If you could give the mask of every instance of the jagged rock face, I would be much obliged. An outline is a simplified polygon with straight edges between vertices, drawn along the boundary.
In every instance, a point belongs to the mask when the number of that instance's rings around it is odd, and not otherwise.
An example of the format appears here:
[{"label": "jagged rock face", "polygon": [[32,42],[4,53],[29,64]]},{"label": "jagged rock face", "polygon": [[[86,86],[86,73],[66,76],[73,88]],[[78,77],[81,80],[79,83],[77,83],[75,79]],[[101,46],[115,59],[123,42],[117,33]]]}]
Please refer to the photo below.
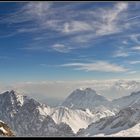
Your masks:
[{"label": "jagged rock face", "polygon": [[10,91],[8,91],[2,94],[0,94],[0,118],[5,122],[8,124],[10,124],[12,120],[12,119],[20,109],[22,106],[26,97],[27,96],[18,95],[20,94],[15,94],[15,93],[13,90],[9,92]]},{"label": "jagged rock face", "polygon": [[[14,130],[16,130],[17,135],[20,136],[69,136],[73,135],[72,129],[66,124],[63,125],[64,129],[65,127],[69,128],[69,131],[65,130],[66,131],[61,131],[60,126],[56,124],[49,114],[49,112],[47,116],[47,112],[42,113],[40,108],[43,107],[42,105],[37,102],[33,100],[30,100],[24,105],[23,106],[20,111],[19,111],[15,117],[15,125]],[[21,120],[22,117],[22,122]]]},{"label": "jagged rock face", "polygon": [[14,134],[7,124],[3,123],[5,122],[0,121],[0,137],[3,136],[14,136]]},{"label": "jagged rock face", "polygon": [[[51,113],[51,108],[48,106],[42,104],[31,98],[29,98],[25,96],[17,94],[15,91],[8,91],[0,95],[0,101],[1,105],[0,107],[1,113],[0,111],[0,116],[4,122],[5,121],[15,132],[15,135],[18,136],[73,136],[74,134],[71,128],[66,124],[56,124],[50,115]],[[68,129],[63,129],[66,128]]]}]

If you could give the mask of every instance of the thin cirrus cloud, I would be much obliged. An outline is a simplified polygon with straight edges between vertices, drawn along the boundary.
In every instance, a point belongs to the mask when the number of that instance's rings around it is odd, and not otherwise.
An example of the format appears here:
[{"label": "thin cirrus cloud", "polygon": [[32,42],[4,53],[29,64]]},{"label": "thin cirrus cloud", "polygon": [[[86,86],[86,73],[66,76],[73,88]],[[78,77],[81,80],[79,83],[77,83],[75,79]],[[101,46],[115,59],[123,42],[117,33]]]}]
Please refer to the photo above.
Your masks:
[{"label": "thin cirrus cloud", "polygon": [[136,71],[131,71],[127,72],[127,74],[136,74],[138,72]]},{"label": "thin cirrus cloud", "polygon": [[89,24],[85,22],[79,21],[72,21],[68,23],[67,21],[64,25],[64,27],[62,31],[62,32],[67,34],[68,33],[73,33],[83,31],[89,31],[93,30],[92,26]]},{"label": "thin cirrus cloud", "polygon": [[70,52],[73,48],[70,47],[70,46],[62,44],[56,43],[58,44],[54,44],[50,46],[50,49],[49,49],[45,46],[37,46],[39,45],[25,47],[21,49],[27,50],[34,51],[53,51],[61,53],[66,53]]},{"label": "thin cirrus cloud", "polygon": [[113,53],[113,57],[128,57],[129,56],[129,52],[125,52],[124,50],[117,50],[117,51]]},{"label": "thin cirrus cloud", "polygon": [[66,53],[70,52],[72,48],[68,46],[66,46],[63,44],[54,44],[53,46],[52,44],[52,48],[51,46],[52,50],[54,50],[61,53]]},{"label": "thin cirrus cloud", "polygon": [[140,18],[139,14],[138,16],[135,16],[131,18],[127,19],[127,21],[133,20],[139,18]]},{"label": "thin cirrus cloud", "polygon": [[[101,9],[98,12],[98,8],[97,10],[94,14],[93,12],[94,18],[98,19],[96,21],[96,22],[93,20],[88,21],[87,23],[85,22],[79,21],[75,21],[67,23],[65,23],[63,29],[62,27],[62,32],[64,33],[68,33],[82,31],[91,31],[95,33],[95,36],[99,36],[106,35],[119,32],[120,30],[121,32],[121,27],[119,23],[120,17],[121,19],[120,13],[126,10],[127,10],[128,4],[123,2],[115,4],[113,8],[111,9]],[[97,12],[101,13],[100,14],[100,16],[97,15]]]},{"label": "thin cirrus cloud", "polygon": [[[84,45],[87,47],[89,43],[97,42],[101,42],[99,40],[102,36],[111,35],[123,32],[126,28],[126,26],[129,22],[128,18],[129,12],[129,2],[119,2],[113,3],[112,7],[103,7],[102,9],[98,7],[94,9],[79,9],[77,13],[75,9],[76,4],[72,3],[63,5],[55,6],[58,4],[54,2],[26,2],[17,12],[13,13],[13,15],[1,20],[0,23],[15,25],[21,23],[25,23],[24,26],[17,26],[16,30],[17,34],[25,34],[32,33],[36,36],[32,36],[33,40],[31,41],[37,42],[41,41],[46,43],[43,48],[38,42],[39,47],[28,45],[24,48],[27,50],[33,51],[50,49],[50,45],[47,44],[48,40],[47,39],[51,36],[54,36],[50,39],[54,41],[54,45],[51,44],[51,49],[60,53],[67,53],[72,51],[75,49],[79,49],[84,47],[76,43],[88,43]],[[129,56],[128,52],[118,51],[113,57],[125,57]],[[56,42],[55,37],[59,37],[62,36],[63,44]],[[131,36],[132,40],[138,41],[137,36]],[[135,20],[139,17],[134,16]],[[65,44],[69,44],[69,47],[64,45]],[[131,18],[130,22],[134,19],[130,16]],[[132,26],[127,27],[132,29]],[[45,35],[46,31],[49,34]],[[77,45],[73,45],[74,42]],[[74,47],[78,45],[80,47]],[[81,3],[79,6],[83,4]],[[95,45],[90,45],[93,46]]]},{"label": "thin cirrus cloud", "polygon": [[130,61],[129,63],[133,65],[136,64],[140,64],[140,61]]},{"label": "thin cirrus cloud", "polygon": [[121,66],[114,64],[109,63],[105,61],[98,61],[94,63],[70,63],[59,65],[62,67],[71,67],[75,69],[76,70],[91,71],[107,72],[116,72],[114,73],[119,72],[124,72],[128,71],[128,69],[123,67],[124,66]]},{"label": "thin cirrus cloud", "polygon": [[[118,21],[122,19],[121,14],[123,12],[128,9],[128,3],[126,2],[121,2],[115,3],[113,7],[111,8],[100,9],[98,8],[93,11],[94,10],[83,10],[76,13],[74,12],[76,11],[71,9],[73,8],[69,8],[69,10],[67,10],[68,5],[53,8],[55,7],[52,6],[58,3],[48,2],[36,2],[38,3],[32,2],[28,2],[30,3],[25,4],[22,8],[11,16],[8,17],[0,22],[13,24],[26,22],[29,24],[24,26],[26,27],[19,27],[17,30],[18,33],[23,33],[32,32],[36,31],[37,32],[41,30],[46,30],[50,29],[53,31],[57,31],[61,34],[71,34],[80,33],[76,36],[81,35],[80,32],[84,32],[86,31],[90,33],[94,33],[93,39],[96,36],[108,35],[114,33],[116,33],[123,30],[123,27],[125,27],[125,25],[122,26]],[[30,24],[29,21],[34,21]],[[86,17],[92,17],[87,19]]]},{"label": "thin cirrus cloud", "polygon": [[139,44],[140,42],[138,38],[140,37],[140,34],[138,33],[133,34],[129,35],[130,40],[131,40],[137,44]]},{"label": "thin cirrus cloud", "polygon": [[49,9],[51,5],[51,2],[26,2],[28,3],[23,3],[23,6],[18,9],[18,10],[5,18],[0,21],[0,23],[11,23],[9,24],[23,23],[31,21],[39,21],[44,18],[42,17],[45,16],[45,13],[48,12]]},{"label": "thin cirrus cloud", "polygon": [[96,31],[96,34],[99,35],[103,35],[115,33],[120,32],[122,30],[122,26],[120,26],[119,22],[121,15],[120,17],[121,12],[125,11],[128,7],[128,4],[126,3],[120,2],[122,3],[118,3],[111,9],[107,10],[103,10],[102,15],[101,17],[103,22],[102,22],[100,27],[99,30]]},{"label": "thin cirrus cloud", "polygon": [[140,46],[136,46],[134,47],[130,48],[133,50],[140,51]]},{"label": "thin cirrus cloud", "polygon": [[[34,51],[51,49],[60,53],[67,53],[72,51],[75,49],[79,49],[84,47],[82,45],[74,45],[70,43],[86,43],[95,42],[99,40],[97,39],[103,36],[109,35],[121,32],[125,29],[126,22],[122,21],[133,21],[139,18],[136,16],[129,16],[132,18],[128,18],[129,13],[129,2],[119,2],[113,3],[112,7],[104,7],[102,8],[98,7],[94,9],[83,10],[85,9],[79,9],[77,13],[73,7],[77,4],[72,4],[68,5],[68,4],[56,6],[56,2],[28,2],[11,16],[8,17],[0,21],[0,23],[16,24],[17,23],[27,23],[23,26],[17,26],[16,32],[21,33],[26,33],[31,32],[35,34],[36,32],[35,40],[36,42],[41,40],[45,42],[47,38],[51,36],[49,31],[56,31],[52,33],[55,39],[55,34],[57,31],[57,35],[63,35],[62,38],[64,43],[62,44],[57,41],[53,40],[55,44],[49,44],[42,46],[38,43],[38,46],[32,45],[28,45],[23,49],[30,50]],[[118,50],[114,53],[114,57],[128,57],[129,53],[122,50]],[[130,35],[131,39],[138,42],[138,38],[139,34],[134,35]],[[44,34],[41,31],[45,31],[49,33],[43,37]],[[133,48],[132,50],[139,50],[138,46]],[[70,46],[64,45],[67,44],[67,40],[69,45]],[[80,46],[76,48],[75,46]],[[133,26],[129,26],[130,28]],[[84,45],[87,46],[89,45]],[[93,46],[95,45],[90,45]]]}]

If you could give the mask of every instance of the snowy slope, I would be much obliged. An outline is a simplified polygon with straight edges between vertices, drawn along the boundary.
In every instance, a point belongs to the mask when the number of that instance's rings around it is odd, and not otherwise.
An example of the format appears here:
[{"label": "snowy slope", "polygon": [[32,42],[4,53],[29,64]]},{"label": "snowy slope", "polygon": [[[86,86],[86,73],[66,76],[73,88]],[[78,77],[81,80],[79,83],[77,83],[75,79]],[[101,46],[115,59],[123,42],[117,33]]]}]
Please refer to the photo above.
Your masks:
[{"label": "snowy slope", "polygon": [[94,109],[94,108],[102,105],[104,106],[108,106],[110,103],[111,102],[104,97],[96,93],[96,91],[90,88],[85,88],[87,89],[77,89],[70,94],[65,100],[62,104],[62,106],[63,106],[75,109],[75,108],[78,109],[86,109],[86,108],[90,109]]},{"label": "snowy slope", "polygon": [[129,96],[125,96],[121,98],[113,100],[112,102],[112,106],[117,107],[120,109],[124,108],[125,107],[130,106],[135,102],[140,99],[140,91],[136,92],[132,92]]},{"label": "snowy slope", "polygon": [[125,130],[121,130],[120,132],[110,135],[107,136],[110,137],[108,136],[115,137],[140,137],[140,123],[139,123],[134,126]]},{"label": "snowy slope", "polygon": [[91,137],[140,137],[140,123],[139,123],[134,126],[130,128],[124,130],[120,130],[119,132],[108,135],[104,135],[104,133],[97,134]]},{"label": "snowy slope", "polygon": [[89,124],[98,120],[103,117],[114,115],[114,113],[109,110],[105,109],[106,110],[92,112],[88,109],[83,110],[79,109],[70,109],[66,107],[61,107],[63,106],[55,108],[55,110],[51,115],[51,116],[56,123],[58,124],[62,122],[67,123],[72,129],[75,133],[81,128],[86,128]]},{"label": "snowy slope", "polygon": [[[87,129],[82,129],[82,130],[78,132],[78,136],[108,136],[108,135],[112,136],[119,135],[119,133],[123,133],[128,130],[129,133],[132,133],[131,130],[135,130],[132,127],[140,123],[140,100],[138,100],[132,104],[131,105],[131,106],[125,108],[120,110],[118,113],[113,116],[106,117],[101,119],[98,121],[89,125]],[[130,129],[131,127],[133,129]]]}]

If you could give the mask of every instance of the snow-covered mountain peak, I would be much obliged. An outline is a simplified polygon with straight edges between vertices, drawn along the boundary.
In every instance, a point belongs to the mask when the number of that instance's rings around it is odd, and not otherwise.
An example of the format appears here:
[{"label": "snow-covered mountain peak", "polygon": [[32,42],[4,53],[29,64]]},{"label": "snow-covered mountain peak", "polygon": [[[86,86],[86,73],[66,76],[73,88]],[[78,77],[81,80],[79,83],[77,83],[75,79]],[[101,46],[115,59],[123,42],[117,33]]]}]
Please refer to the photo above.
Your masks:
[{"label": "snow-covered mountain peak", "polygon": [[72,92],[65,100],[62,104],[62,106],[68,107],[70,108],[85,109],[87,108],[92,109],[95,107],[102,105],[106,105],[109,104],[109,100],[108,100],[104,97],[96,93],[96,91],[90,88],[88,88],[81,90],[82,89],[77,89]]},{"label": "snow-covered mountain peak", "polygon": [[97,92],[93,89],[89,88],[85,88],[86,93],[87,92],[91,92],[95,93]]},{"label": "snow-covered mountain peak", "polygon": [[75,90],[79,90],[84,91],[86,92],[89,92],[96,93],[96,91],[94,89],[90,88],[80,88]]},{"label": "snow-covered mountain peak", "polygon": [[83,89],[77,89],[72,92],[68,97],[82,98],[81,97],[83,98],[84,97],[88,98],[100,95],[96,93],[96,91],[90,88],[87,88]]},{"label": "snow-covered mountain peak", "polygon": [[92,96],[97,95],[95,90],[94,90],[90,88],[84,88],[86,89],[82,88],[83,89],[79,88],[81,89],[77,89],[72,92],[70,96],[74,96],[78,97],[79,95],[79,97],[88,95],[89,97],[89,95]]},{"label": "snow-covered mountain peak", "polygon": [[14,90],[11,90],[4,92],[1,94],[0,95],[1,96],[11,97],[15,97],[24,96],[20,94],[22,93],[18,93],[18,92]]},{"label": "snow-covered mountain peak", "polygon": [[10,94],[16,94],[18,93],[14,90],[9,91]]},{"label": "snow-covered mountain peak", "polygon": [[18,92],[14,90],[10,90],[8,91],[7,91],[3,93],[1,93],[5,96],[13,96],[22,95],[18,93]]},{"label": "snow-covered mountain peak", "polygon": [[22,95],[17,92],[13,90],[9,91],[7,91],[1,94],[0,93],[0,98],[2,98],[6,100],[7,100],[8,103],[14,105],[15,104],[19,106],[22,106],[24,102],[27,98],[27,96]]},{"label": "snow-covered mountain peak", "polygon": [[16,96],[15,91],[11,90],[12,91],[7,91],[1,94],[0,95],[1,96],[7,96],[5,97],[9,96],[13,96],[11,97]]}]

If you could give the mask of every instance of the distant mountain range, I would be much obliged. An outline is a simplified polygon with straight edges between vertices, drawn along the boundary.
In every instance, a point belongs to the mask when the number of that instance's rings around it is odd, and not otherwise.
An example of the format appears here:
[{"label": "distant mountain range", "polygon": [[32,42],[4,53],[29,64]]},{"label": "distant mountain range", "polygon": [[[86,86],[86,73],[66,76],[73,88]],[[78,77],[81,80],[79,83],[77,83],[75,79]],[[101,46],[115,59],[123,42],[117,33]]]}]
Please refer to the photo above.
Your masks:
[{"label": "distant mountain range", "polygon": [[120,98],[120,97],[129,95],[133,92],[136,91],[140,91],[140,81],[130,80],[104,80],[106,81],[102,81],[92,82],[94,83],[90,84],[90,88],[94,89],[95,91],[96,89],[96,92],[101,94],[103,96],[107,98],[112,100],[115,99]]},{"label": "distant mountain range", "polygon": [[[136,92],[132,92],[129,96],[125,96],[111,101],[104,97],[94,90],[90,88],[83,89],[76,89],[64,100],[62,104],[56,107],[51,107],[47,105],[40,103],[34,99],[20,94],[13,90],[4,92],[5,93],[0,94],[0,119],[9,125],[9,126],[13,131],[16,136],[49,136],[53,137],[58,136],[66,137],[83,136],[119,136],[117,135],[123,136],[126,134],[129,136],[136,128],[138,133],[139,131],[140,110],[139,105],[140,107],[140,91]],[[140,134],[134,133],[138,136]]]}]

